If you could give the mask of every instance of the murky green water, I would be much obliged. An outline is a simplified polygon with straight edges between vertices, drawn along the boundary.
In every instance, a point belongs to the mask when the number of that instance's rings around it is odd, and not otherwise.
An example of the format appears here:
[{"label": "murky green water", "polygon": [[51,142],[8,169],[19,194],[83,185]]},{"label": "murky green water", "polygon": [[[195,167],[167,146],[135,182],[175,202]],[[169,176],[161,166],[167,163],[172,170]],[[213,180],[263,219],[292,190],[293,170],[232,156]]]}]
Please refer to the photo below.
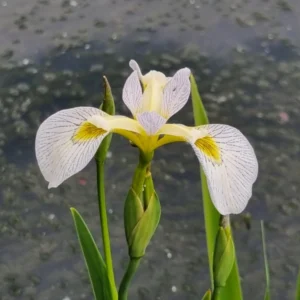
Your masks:
[{"label": "murky green water", "polygon": [[[254,187],[254,194],[244,214],[233,218],[234,230],[245,299],[262,299],[264,291],[264,274],[259,223],[260,219],[265,219],[272,283],[272,299],[291,299],[294,293],[300,253],[300,201],[299,197],[300,107],[299,5],[297,1],[208,1],[111,1],[89,1],[12,0],[0,2],[0,165],[0,300],[62,299],[67,300],[92,299],[88,280],[73,228],[69,207],[74,206],[81,212],[100,242],[96,196],[95,167],[92,162],[83,172],[71,178],[57,189],[49,190],[36,165],[34,153],[34,137],[39,124],[48,116],[59,109],[83,105],[99,106],[101,99],[102,86],[101,77],[105,74],[109,79],[114,91],[118,113],[129,114],[120,97],[123,84],[129,72],[128,59],[135,58],[144,70],[157,69],[170,74],[182,66],[190,67],[196,76],[211,122],[229,124],[239,128],[249,138],[255,149],[260,163],[259,179]],[[198,164],[191,149],[187,145],[175,144],[161,149],[156,153],[153,173],[163,209],[162,221],[132,286],[130,299],[200,299],[209,284],[201,199]],[[108,205],[114,258],[118,281],[126,267],[127,257],[122,221],[123,203],[137,159],[137,152],[123,138],[114,137],[106,172]],[[192,125],[192,113],[190,104],[174,117],[174,121]]]}]

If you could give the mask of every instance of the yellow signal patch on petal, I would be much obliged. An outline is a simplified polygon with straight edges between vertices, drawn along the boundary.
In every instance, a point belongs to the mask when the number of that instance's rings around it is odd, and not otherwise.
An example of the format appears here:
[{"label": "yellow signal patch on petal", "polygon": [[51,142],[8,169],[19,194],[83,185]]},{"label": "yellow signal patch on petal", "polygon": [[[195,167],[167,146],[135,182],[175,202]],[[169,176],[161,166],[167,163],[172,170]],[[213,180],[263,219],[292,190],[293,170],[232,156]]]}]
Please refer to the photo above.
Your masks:
[{"label": "yellow signal patch on petal", "polygon": [[221,153],[219,148],[216,142],[213,138],[209,136],[206,136],[197,140],[196,140],[195,144],[197,148],[210,158],[213,158],[217,163],[221,163]]},{"label": "yellow signal patch on petal", "polygon": [[95,139],[102,135],[103,135],[108,132],[107,131],[101,128],[96,127],[95,125],[87,121],[86,121],[82,123],[75,133],[72,139],[75,142],[85,142],[90,140]]}]

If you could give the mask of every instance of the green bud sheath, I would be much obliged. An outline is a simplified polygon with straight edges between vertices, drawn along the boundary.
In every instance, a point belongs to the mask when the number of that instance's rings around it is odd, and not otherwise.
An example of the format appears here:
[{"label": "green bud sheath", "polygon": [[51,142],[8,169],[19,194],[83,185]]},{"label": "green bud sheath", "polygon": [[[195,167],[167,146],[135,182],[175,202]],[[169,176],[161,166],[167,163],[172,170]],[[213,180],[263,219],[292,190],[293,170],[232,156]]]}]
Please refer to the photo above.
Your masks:
[{"label": "green bud sheath", "polygon": [[[104,76],[103,78],[104,96],[102,104],[100,105],[100,109],[107,113],[111,115],[115,115],[115,108],[114,99],[112,93],[111,88],[108,81],[106,77]],[[112,135],[113,134],[108,134],[102,142],[95,156],[97,161],[101,163],[105,161],[107,153],[111,143]]]},{"label": "green bud sheath", "polygon": [[131,258],[135,258],[142,257],[145,253],[146,248],[148,245],[151,239],[154,234],[159,222],[161,213],[161,208],[159,200],[157,195],[154,189],[150,199],[146,201],[149,203],[149,204],[144,213],[132,232],[130,241],[129,242],[129,254]]},{"label": "green bud sheath", "polygon": [[106,77],[104,75],[103,77],[103,82],[104,94],[104,98],[102,103],[100,107],[100,109],[107,113],[111,115],[114,115],[115,113],[115,106],[111,88],[109,83]]},{"label": "green bud sheath", "polygon": [[144,212],[144,210],[141,199],[139,197],[133,189],[134,188],[131,188],[128,193],[127,197],[125,201],[124,212],[124,219],[125,231],[127,243],[130,247],[130,242],[132,239],[132,233],[135,227],[141,218]]},{"label": "green bud sheath", "polygon": [[154,189],[152,179],[151,173],[147,173],[144,183],[143,198],[143,202],[132,187],[129,192],[125,204],[124,216],[125,220],[125,229],[127,241],[129,249],[129,254],[131,258],[139,258],[143,256],[148,245],[156,229],[160,219],[161,211],[160,203],[157,195]]},{"label": "green bud sheath", "polygon": [[235,251],[233,242],[229,226],[222,228],[224,227],[219,227],[218,235],[217,236],[214,255],[213,264],[213,270],[214,276],[215,288],[220,287],[224,287],[233,267],[235,256]]}]

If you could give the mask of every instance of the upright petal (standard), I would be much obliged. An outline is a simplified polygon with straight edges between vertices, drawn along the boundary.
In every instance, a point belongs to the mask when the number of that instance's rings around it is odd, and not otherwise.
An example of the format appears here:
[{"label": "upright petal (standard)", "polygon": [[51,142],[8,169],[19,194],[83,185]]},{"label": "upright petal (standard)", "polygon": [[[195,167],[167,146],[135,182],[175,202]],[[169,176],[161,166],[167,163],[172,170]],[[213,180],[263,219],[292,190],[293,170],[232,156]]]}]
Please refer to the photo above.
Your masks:
[{"label": "upright petal (standard)", "polygon": [[176,72],[174,76],[169,80],[164,89],[163,93],[163,97],[161,109],[161,115],[167,119],[168,119],[182,109],[187,102],[190,94],[190,80],[189,82],[190,70],[187,68],[183,68]]},{"label": "upright petal (standard)", "polygon": [[124,85],[122,96],[123,97],[123,101],[129,109],[134,117],[135,117],[137,113],[141,110],[142,104],[142,98],[143,94],[142,93],[142,89],[137,70],[131,73],[131,74],[127,79]]},{"label": "upright petal (standard)", "polygon": [[123,90],[123,101],[133,114],[134,118],[138,120],[147,132],[152,136],[161,126],[166,123],[169,118],[180,110],[187,103],[190,93],[190,80],[189,82],[190,71],[188,68],[184,68],[177,71],[173,77],[166,77],[163,73],[153,70],[144,75],[142,73],[139,66],[136,61],[131,60],[129,64],[133,71],[126,81]]}]

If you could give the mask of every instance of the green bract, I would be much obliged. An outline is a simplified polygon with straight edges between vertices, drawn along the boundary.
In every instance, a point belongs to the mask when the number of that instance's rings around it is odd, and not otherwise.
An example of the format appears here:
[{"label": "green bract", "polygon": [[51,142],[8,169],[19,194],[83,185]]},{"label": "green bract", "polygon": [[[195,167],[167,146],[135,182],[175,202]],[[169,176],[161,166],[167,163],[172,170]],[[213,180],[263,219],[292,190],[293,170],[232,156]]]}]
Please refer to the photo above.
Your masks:
[{"label": "green bract", "polygon": [[225,227],[227,228],[220,227],[219,230],[216,241],[214,257],[213,269],[214,277],[215,288],[221,287],[225,287],[228,278],[231,272],[235,259],[235,251],[233,242],[229,226]]}]

